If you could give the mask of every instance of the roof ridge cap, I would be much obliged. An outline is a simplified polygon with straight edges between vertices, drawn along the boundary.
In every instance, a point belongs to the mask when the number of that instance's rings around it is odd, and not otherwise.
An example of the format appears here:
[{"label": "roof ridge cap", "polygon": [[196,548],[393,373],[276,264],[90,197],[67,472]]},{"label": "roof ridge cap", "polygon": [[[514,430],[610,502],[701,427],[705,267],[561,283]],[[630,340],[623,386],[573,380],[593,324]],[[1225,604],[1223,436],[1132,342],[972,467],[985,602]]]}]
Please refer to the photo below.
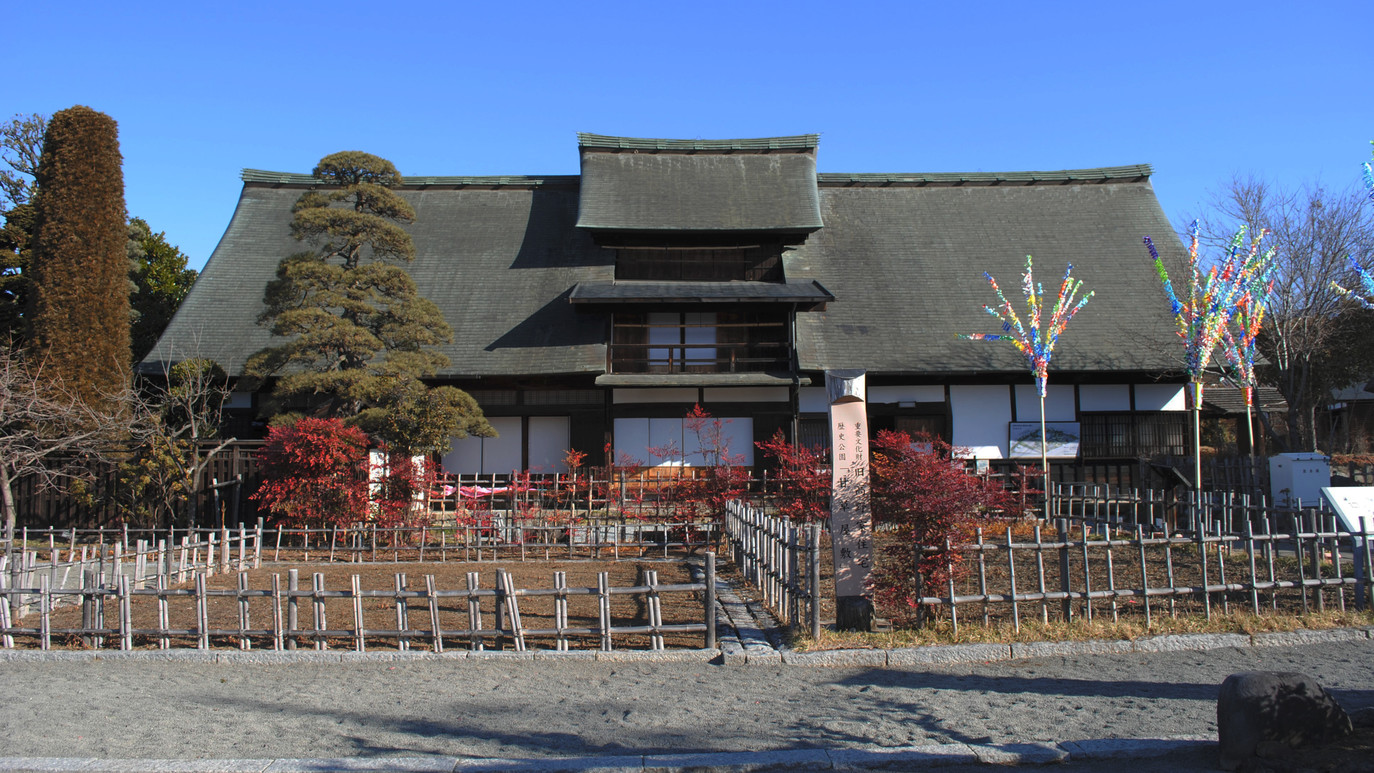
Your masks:
[{"label": "roof ridge cap", "polygon": [[810,134],[752,138],[724,139],[675,139],[630,137],[577,132],[578,147],[617,150],[660,150],[675,151],[750,150],[817,149],[820,134]]}]

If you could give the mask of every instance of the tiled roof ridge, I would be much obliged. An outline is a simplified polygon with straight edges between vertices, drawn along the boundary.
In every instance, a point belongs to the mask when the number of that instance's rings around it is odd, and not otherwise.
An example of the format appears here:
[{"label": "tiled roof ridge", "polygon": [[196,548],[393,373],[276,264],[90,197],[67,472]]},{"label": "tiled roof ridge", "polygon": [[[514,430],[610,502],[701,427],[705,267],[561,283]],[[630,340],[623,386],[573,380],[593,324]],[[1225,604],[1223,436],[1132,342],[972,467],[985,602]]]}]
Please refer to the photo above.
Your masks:
[{"label": "tiled roof ridge", "polygon": [[819,134],[812,134],[772,137],[733,139],[673,139],[621,137],[578,132],[578,148],[618,150],[701,151],[724,151],[813,150],[818,147]]},{"label": "tiled roof ridge", "polygon": [[[531,176],[512,175],[492,176],[413,176],[405,175],[400,188],[439,186],[478,186],[482,187],[527,186],[576,183],[580,177],[576,175],[553,175]],[[244,168],[241,172],[241,180],[246,183],[265,183],[279,185],[305,185],[309,186],[324,185],[322,181],[308,173],[279,172]]]},{"label": "tiled roof ridge", "polygon": [[[829,187],[846,186],[925,185],[934,184],[962,184],[1106,182],[1110,180],[1137,180],[1150,177],[1154,171],[1148,163],[1122,166],[1040,171],[916,173],[845,173],[823,172],[817,174],[818,184]],[[462,186],[480,187],[531,186],[550,184],[577,184],[579,175],[558,175],[528,176],[510,175],[506,176],[406,176],[401,187]],[[320,185],[321,181],[307,173],[277,172],[243,168],[240,178],[247,183],[264,183],[280,185]]]},{"label": "tiled roof ridge", "polygon": [[1148,178],[1154,173],[1150,164],[1131,165],[1061,170],[989,172],[905,173],[818,173],[818,183],[824,185],[873,185],[987,183],[1013,182],[1018,183],[1095,181]]}]

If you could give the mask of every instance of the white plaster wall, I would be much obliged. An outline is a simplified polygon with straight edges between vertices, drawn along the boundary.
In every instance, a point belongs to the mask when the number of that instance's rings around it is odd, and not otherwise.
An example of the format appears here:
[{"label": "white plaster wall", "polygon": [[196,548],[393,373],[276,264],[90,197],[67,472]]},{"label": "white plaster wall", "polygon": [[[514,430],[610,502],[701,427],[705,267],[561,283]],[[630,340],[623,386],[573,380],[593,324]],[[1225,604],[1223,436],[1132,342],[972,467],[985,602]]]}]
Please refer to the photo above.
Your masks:
[{"label": "white plaster wall", "polygon": [[805,413],[824,413],[828,411],[829,403],[826,389],[822,387],[801,387],[799,391],[799,411]]},{"label": "white plaster wall", "polygon": [[522,442],[521,421],[520,417],[489,417],[488,422],[500,435],[496,438],[469,437],[451,440],[451,451],[443,457],[442,464],[445,471],[455,474],[502,474],[522,469]]},{"label": "white plaster wall", "polygon": [[867,402],[888,404],[904,402],[931,403],[945,403],[945,392],[943,385],[889,385],[887,386],[875,386],[868,389]]},{"label": "white plaster wall", "polygon": [[1187,411],[1185,385],[1173,384],[1136,384],[1135,389],[1135,406],[1137,411]]},{"label": "white plaster wall", "polygon": [[[613,421],[614,447],[618,463],[624,455],[640,463],[651,466],[698,466],[704,463],[697,434],[685,428],[683,418],[618,418]],[[720,417],[722,439],[727,443],[730,455],[743,465],[754,465],[753,426],[751,417]],[[656,450],[673,449],[674,453],[669,456],[656,456],[649,452],[651,448]],[[703,433],[710,431],[709,425]]]},{"label": "white plaster wall", "polygon": [[617,404],[652,403],[695,403],[698,398],[698,391],[694,388],[646,388],[642,389],[613,389],[613,402]]},{"label": "white plaster wall", "polygon": [[703,389],[705,402],[709,403],[726,402],[787,402],[789,398],[789,387],[728,387],[726,388],[707,388]]},{"label": "white plaster wall", "polygon": [[[1045,405],[1047,422],[1072,422],[1077,420],[1075,409],[1074,385],[1056,385],[1051,383],[1047,385]],[[1038,393],[1034,385],[1015,385],[1017,421],[1040,421],[1040,405]]]},{"label": "white plaster wall", "polygon": [[969,455],[978,458],[997,459],[1006,458],[1008,451],[1008,426],[1011,419],[1011,388],[1004,385],[953,385],[949,388],[953,427],[953,445],[966,448]]},{"label": "white plaster wall", "polygon": [[569,447],[570,429],[570,417],[550,416],[529,417],[529,469],[534,472],[549,473],[563,473],[568,472],[565,459],[565,455]]},{"label": "white plaster wall", "polygon": [[1110,385],[1079,385],[1079,397],[1080,411],[1125,411],[1130,410],[1130,384],[1114,384]]}]

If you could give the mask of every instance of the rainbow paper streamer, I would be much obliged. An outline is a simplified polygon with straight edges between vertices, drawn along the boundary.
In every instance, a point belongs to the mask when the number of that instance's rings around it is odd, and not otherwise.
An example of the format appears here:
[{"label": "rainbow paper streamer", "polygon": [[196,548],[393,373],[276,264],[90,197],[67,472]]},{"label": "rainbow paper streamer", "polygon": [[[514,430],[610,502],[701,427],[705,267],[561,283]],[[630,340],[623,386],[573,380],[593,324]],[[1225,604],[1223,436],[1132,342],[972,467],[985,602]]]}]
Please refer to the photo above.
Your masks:
[{"label": "rainbow paper streamer", "polygon": [[[1369,198],[1374,202],[1374,166],[1369,162],[1363,163],[1363,180],[1368,193]],[[1371,141],[1371,145],[1374,145],[1374,141]]]},{"label": "rainbow paper streamer", "polygon": [[1034,375],[1039,396],[1045,397],[1049,363],[1058,339],[1069,322],[1094,294],[1092,290],[1075,303],[1074,298],[1081,289],[1082,282],[1071,278],[1072,264],[1068,265],[1046,330],[1041,332],[1042,312],[1044,297],[1043,287],[1033,281],[1032,257],[1028,254],[1022,285],[1028,308],[1028,324],[1023,325],[1012,304],[1005,298],[996,281],[989,273],[984,273],[996,293],[999,303],[999,307],[984,306],[984,310],[1001,321],[1004,334],[960,334],[959,338],[989,341],[1011,341],[1026,357],[1031,371]]},{"label": "rainbow paper streamer", "polygon": [[1339,294],[1360,303],[1365,309],[1374,309],[1374,275],[1362,267],[1352,257],[1351,262],[1351,268],[1360,280],[1363,288],[1363,295],[1348,289],[1332,281],[1331,287]]},{"label": "rainbow paper streamer", "polygon": [[[1258,337],[1273,289],[1274,251],[1272,247],[1261,257],[1258,252],[1261,242],[1269,232],[1264,228],[1252,242],[1246,261],[1262,261],[1263,268],[1254,276],[1251,284],[1237,303],[1231,322],[1223,333],[1223,352],[1231,368],[1231,376],[1243,390],[1247,407],[1253,406],[1254,389],[1257,383],[1254,372]],[[1233,256],[1244,233],[1243,228],[1232,241]]]},{"label": "rainbow paper streamer", "polygon": [[1238,231],[1233,238],[1228,256],[1219,266],[1213,266],[1205,274],[1200,268],[1198,254],[1198,225],[1195,220],[1190,227],[1189,267],[1185,300],[1176,294],[1162,260],[1149,235],[1142,239],[1155,263],[1155,269],[1170,303],[1178,334],[1184,340],[1186,369],[1192,379],[1197,380],[1209,365],[1214,351],[1227,334],[1227,325],[1242,302],[1253,303],[1252,289],[1257,281],[1267,281],[1269,268],[1274,254],[1272,250],[1262,255],[1258,252],[1258,238],[1247,252],[1243,248],[1245,229]]},{"label": "rainbow paper streamer", "polygon": [[[1360,280],[1363,287],[1363,295],[1358,294],[1332,281],[1331,287],[1339,294],[1356,301],[1367,309],[1374,309],[1374,279],[1368,271],[1351,258],[1351,267]],[[1364,162],[1363,167],[1363,181],[1368,193],[1369,198],[1374,202],[1374,166],[1369,162]]]}]

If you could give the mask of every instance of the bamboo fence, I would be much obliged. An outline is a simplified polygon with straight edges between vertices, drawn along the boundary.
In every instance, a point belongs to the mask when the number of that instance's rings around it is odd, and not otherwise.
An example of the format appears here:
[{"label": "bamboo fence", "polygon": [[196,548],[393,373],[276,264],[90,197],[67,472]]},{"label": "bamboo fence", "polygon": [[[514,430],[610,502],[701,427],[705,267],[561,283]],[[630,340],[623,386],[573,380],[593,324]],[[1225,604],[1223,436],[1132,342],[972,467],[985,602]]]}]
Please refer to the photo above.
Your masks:
[{"label": "bamboo fence", "polygon": [[728,503],[725,525],[733,558],[744,579],[759,589],[764,601],[786,624],[796,627],[806,626],[813,638],[819,638],[821,629],[820,570],[820,523],[800,526],[738,501]]},{"label": "bamboo fence", "polygon": [[987,539],[980,528],[974,544],[943,546],[949,556],[946,587],[926,590],[915,602],[929,609],[945,609],[957,632],[962,611],[973,607],[985,626],[996,620],[1009,622],[1019,632],[1022,615],[1028,611],[1044,621],[1109,616],[1114,623],[1127,614],[1139,616],[1148,627],[1154,615],[1199,612],[1209,619],[1215,614],[1230,614],[1234,606],[1259,616],[1262,612],[1293,613],[1345,609],[1349,598],[1359,610],[1371,602],[1365,567],[1370,566],[1370,542],[1360,533],[1341,530],[1332,515],[1311,511],[1292,521],[1290,530],[1256,529],[1247,521],[1241,534],[1199,531],[1187,536],[1150,536],[1143,526],[1106,530],[1104,537],[1085,522],[1056,521],[1056,537],[1046,540],[1039,525],[1034,526],[1034,541],[1018,541],[1009,526],[1001,539]]},{"label": "bamboo fence", "polygon": [[[531,639],[550,640],[555,651],[568,651],[573,643],[590,639],[600,651],[612,651],[616,637],[647,636],[650,650],[664,650],[666,634],[701,633],[707,650],[716,647],[715,554],[706,553],[702,582],[661,584],[656,569],[642,572],[642,584],[614,588],[608,572],[599,572],[596,587],[568,587],[565,572],[554,572],[552,587],[518,588],[508,571],[497,568],[495,586],[483,588],[479,572],[466,573],[466,588],[438,588],[433,575],[425,575],[424,588],[410,588],[405,574],[397,573],[391,589],[365,589],[355,573],[346,589],[327,589],[323,573],[313,573],[308,586],[302,587],[298,570],[289,570],[284,588],[281,574],[270,574],[270,588],[249,588],[248,575],[240,572],[236,589],[209,588],[206,571],[195,572],[191,587],[168,587],[168,575],[157,575],[155,588],[136,588],[128,574],[119,574],[114,584],[88,584],[78,589],[52,588],[46,574],[39,574],[36,588],[11,588],[2,592],[9,599],[20,593],[35,598],[38,609],[37,625],[21,626],[9,617],[9,604],[0,602],[0,646],[13,649],[23,639],[43,650],[78,637],[84,647],[132,650],[136,640],[165,650],[191,642],[200,651],[227,644],[242,649],[292,650],[303,645],[319,651],[342,645],[358,652],[389,644],[402,651],[421,644],[438,653],[457,642],[474,651],[507,649],[525,653]],[[664,622],[661,599],[667,594],[689,594],[701,604],[700,622]],[[640,596],[646,619],[643,624],[616,624],[612,615],[613,596]],[[522,621],[521,604],[543,597],[553,602],[553,627],[532,629]],[[53,625],[53,611],[66,597],[82,604],[80,627]],[[210,606],[226,599],[237,609],[237,627],[211,628]],[[570,625],[570,601],[583,598],[596,602],[595,623],[587,625]],[[394,627],[367,627],[364,606],[380,602],[394,610]],[[142,599],[155,605],[157,625],[136,627],[134,609]],[[175,605],[189,605],[194,625],[174,628],[171,622]],[[326,611],[332,599],[352,610],[340,626]]]}]

